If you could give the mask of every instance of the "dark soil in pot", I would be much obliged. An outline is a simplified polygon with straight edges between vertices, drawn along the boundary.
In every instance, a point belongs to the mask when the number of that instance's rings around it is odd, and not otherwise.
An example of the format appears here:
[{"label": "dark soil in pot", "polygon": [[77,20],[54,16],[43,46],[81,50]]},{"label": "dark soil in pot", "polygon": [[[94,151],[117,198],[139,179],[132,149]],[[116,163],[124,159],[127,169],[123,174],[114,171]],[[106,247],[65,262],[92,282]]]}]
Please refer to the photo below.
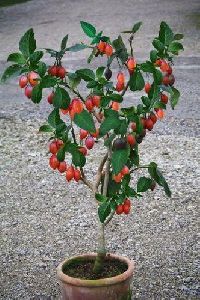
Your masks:
[{"label": "dark soil in pot", "polygon": [[62,268],[63,273],[71,277],[90,280],[100,279],[105,278],[114,277],[123,273],[127,270],[128,266],[125,263],[118,260],[107,260],[105,259],[103,266],[102,272],[98,274],[93,273],[94,261],[93,259],[88,260],[90,259],[78,258],[80,259],[75,259],[70,261],[64,265],[63,266],[63,270]]}]

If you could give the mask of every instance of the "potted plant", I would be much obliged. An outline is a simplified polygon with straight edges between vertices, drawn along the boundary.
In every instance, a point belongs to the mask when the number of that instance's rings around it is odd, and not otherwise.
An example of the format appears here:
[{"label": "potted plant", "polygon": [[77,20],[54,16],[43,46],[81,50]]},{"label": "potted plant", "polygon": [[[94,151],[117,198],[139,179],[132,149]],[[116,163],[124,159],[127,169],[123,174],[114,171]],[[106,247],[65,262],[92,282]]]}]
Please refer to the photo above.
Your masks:
[{"label": "potted plant", "polygon": [[[89,44],[81,43],[68,47],[68,34],[63,38],[59,51],[51,49],[37,49],[33,29],[29,29],[22,37],[19,43],[19,52],[10,54],[7,61],[12,63],[5,71],[1,79],[2,83],[14,75],[20,75],[19,86],[24,90],[25,96],[37,104],[41,101],[45,89],[50,90],[47,100],[51,109],[48,119],[48,123],[40,127],[40,131],[47,132],[50,136],[49,152],[50,152],[49,164],[52,169],[65,176],[68,185],[71,180],[85,184],[92,192],[97,205],[99,222],[99,247],[96,254],[85,254],[65,260],[58,267],[58,276],[61,286],[63,299],[108,300],[130,299],[130,285],[134,270],[134,263],[126,258],[107,253],[104,231],[114,215],[129,215],[131,208],[131,198],[139,198],[149,189],[153,191],[157,185],[163,187],[167,196],[171,197],[171,192],[165,179],[155,162],[144,165],[140,165],[139,148],[145,137],[153,128],[158,119],[163,119],[165,110],[169,101],[173,110],[181,94],[174,86],[175,79],[172,71],[173,59],[183,47],[179,40],[183,38],[183,34],[175,34],[165,22],[161,22],[158,36],[152,41],[155,50],[151,50],[149,60],[140,63],[135,59],[133,51],[133,43],[135,34],[141,26],[141,22],[136,23],[130,30],[121,32],[128,37],[128,49],[125,45],[121,35],[113,41],[101,31],[97,32],[94,26],[86,22],[81,21],[81,27],[90,40]],[[88,68],[83,68],[70,72],[63,66],[62,59],[69,51],[80,51],[88,48],[90,54],[87,60],[88,64],[93,60],[103,57],[103,63],[95,70]],[[105,149],[97,171],[96,177],[93,182],[86,177],[84,167],[87,162],[87,155],[91,155],[96,142],[100,143]],[[123,105],[126,91],[132,92],[141,91],[140,103],[128,107]],[[139,177],[136,186],[131,186],[131,177],[140,169],[144,170],[145,176]],[[54,60],[54,64],[49,66],[41,60],[46,51]],[[84,97],[78,89],[79,84],[84,84],[84,91],[88,92]],[[118,74],[112,74],[113,63],[117,63]]]}]

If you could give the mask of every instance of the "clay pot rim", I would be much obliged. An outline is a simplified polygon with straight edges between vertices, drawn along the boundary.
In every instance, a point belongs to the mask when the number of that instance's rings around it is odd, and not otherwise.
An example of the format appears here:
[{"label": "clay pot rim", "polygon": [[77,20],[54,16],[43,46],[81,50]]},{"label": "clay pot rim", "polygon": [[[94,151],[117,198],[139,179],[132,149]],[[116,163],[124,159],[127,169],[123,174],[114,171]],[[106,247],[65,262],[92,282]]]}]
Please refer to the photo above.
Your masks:
[{"label": "clay pot rim", "polygon": [[94,258],[96,257],[96,253],[86,253],[88,254],[84,254],[76,256],[70,257],[71,258],[65,260],[58,265],[57,270],[57,275],[59,279],[60,280],[65,283],[76,286],[81,286],[93,288],[91,287],[98,287],[103,286],[114,285],[124,281],[131,277],[132,277],[133,273],[135,269],[135,265],[134,261],[128,259],[128,258],[114,254],[109,254],[107,255],[107,259],[115,260],[119,260],[127,264],[128,268],[126,271],[121,274],[114,277],[105,278],[101,279],[90,280],[82,279],[71,277],[63,273],[62,269],[64,264],[69,261],[75,259],[82,258],[91,259],[89,258]]}]

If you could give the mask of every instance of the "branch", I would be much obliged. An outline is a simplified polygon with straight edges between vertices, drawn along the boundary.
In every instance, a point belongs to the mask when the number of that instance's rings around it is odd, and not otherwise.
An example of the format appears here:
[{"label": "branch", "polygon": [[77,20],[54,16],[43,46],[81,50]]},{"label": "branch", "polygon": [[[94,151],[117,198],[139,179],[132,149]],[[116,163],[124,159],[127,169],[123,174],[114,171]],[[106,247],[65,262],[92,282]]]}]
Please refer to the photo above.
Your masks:
[{"label": "branch", "polygon": [[150,166],[148,165],[142,165],[144,166],[139,166],[131,170],[130,173],[132,173],[137,170],[140,169],[144,168],[148,168]]},{"label": "branch", "polygon": [[101,162],[97,171],[97,177],[95,185],[95,192],[99,191],[98,190],[98,187],[100,183],[101,179],[102,173],[103,168],[108,157],[108,153],[106,153]]},{"label": "branch", "polygon": [[84,173],[83,168],[80,168],[81,174],[81,179],[85,185],[86,185],[95,193],[94,187],[92,183],[87,179]]},{"label": "branch", "polygon": [[107,154],[108,154],[106,165],[105,170],[104,184],[103,187],[103,195],[105,196],[107,195],[107,191],[109,179],[110,167],[111,151],[111,146],[109,146]]},{"label": "branch", "polygon": [[104,223],[104,226],[107,226],[108,224],[112,219],[115,214],[115,210],[114,209]]},{"label": "branch", "polygon": [[129,86],[130,80],[129,80],[126,85],[122,93],[121,92],[121,96],[124,96]]}]

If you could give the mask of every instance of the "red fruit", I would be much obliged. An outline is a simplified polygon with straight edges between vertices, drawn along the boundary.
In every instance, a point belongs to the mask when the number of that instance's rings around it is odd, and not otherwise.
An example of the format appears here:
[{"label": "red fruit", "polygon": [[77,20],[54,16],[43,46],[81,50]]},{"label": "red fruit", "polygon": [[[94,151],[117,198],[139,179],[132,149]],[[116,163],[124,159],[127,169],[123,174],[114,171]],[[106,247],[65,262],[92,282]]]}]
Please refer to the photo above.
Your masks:
[{"label": "red fruit", "polygon": [[170,80],[168,75],[164,76],[162,81],[164,85],[169,85],[170,84]]},{"label": "red fruit", "polygon": [[66,115],[69,111],[69,109],[61,109],[62,114]]},{"label": "red fruit", "polygon": [[127,197],[124,202],[124,205],[126,205],[130,207],[131,206],[131,202]]},{"label": "red fruit", "polygon": [[56,66],[53,66],[49,67],[48,71],[49,75],[53,76],[57,76],[58,67]]},{"label": "red fruit", "polygon": [[135,136],[134,136],[131,134],[130,133],[127,137],[127,142],[128,142],[130,146],[134,146],[136,143],[136,141]]},{"label": "red fruit", "polygon": [[163,119],[165,115],[164,111],[162,109],[158,109],[156,113],[158,118],[159,119]]},{"label": "red fruit", "polygon": [[123,175],[126,175],[130,173],[130,171],[128,167],[126,166],[124,166],[121,171],[122,176]]},{"label": "red fruit", "polygon": [[92,100],[93,106],[99,107],[100,105],[100,103],[101,97],[97,95],[96,95],[92,97]]},{"label": "red fruit", "polygon": [[60,162],[58,169],[58,170],[60,173],[64,173],[66,171],[67,167],[67,165],[65,161],[61,161],[63,162]]},{"label": "red fruit", "polygon": [[145,128],[146,124],[146,120],[143,116],[141,119],[140,117],[140,120],[142,124],[143,128]]},{"label": "red fruit", "polygon": [[87,137],[88,133],[89,132],[83,129],[80,129],[80,139],[82,140]]},{"label": "red fruit", "polygon": [[144,88],[146,93],[148,94],[151,88],[151,84],[148,82],[146,83],[145,84],[145,88]]},{"label": "red fruit", "polygon": [[74,178],[77,183],[80,179],[81,177],[81,175],[80,170],[76,169],[74,171]]},{"label": "red fruit", "polygon": [[49,95],[47,99],[48,103],[51,104],[53,103],[54,92],[53,92],[50,94]]},{"label": "red fruit", "polygon": [[174,84],[175,80],[175,78],[173,74],[169,75],[169,85],[172,86]]},{"label": "red fruit", "polygon": [[116,111],[119,111],[120,107],[120,104],[117,102],[113,101],[111,105],[112,109]]},{"label": "red fruit", "polygon": [[168,96],[164,94],[161,94],[161,102],[165,104],[169,103],[168,102]]},{"label": "red fruit", "polygon": [[161,66],[162,62],[162,60],[161,59],[157,59],[155,63],[156,66]]},{"label": "red fruit", "polygon": [[124,88],[124,84],[122,84],[119,82],[117,82],[116,86],[116,90],[119,92],[123,90]]},{"label": "red fruit", "polygon": [[56,143],[58,150],[63,146],[63,141],[59,139],[58,140],[57,138]]},{"label": "red fruit", "polygon": [[92,111],[94,107],[93,102],[91,98],[89,98],[85,101],[85,105],[87,109],[87,110],[91,112]]},{"label": "red fruit", "polygon": [[108,57],[112,55],[113,53],[113,49],[111,45],[108,44],[107,43],[104,51],[105,53]]},{"label": "red fruit", "polygon": [[125,74],[124,76],[123,72],[119,72],[117,76],[117,80],[120,84],[124,84],[125,82]]},{"label": "red fruit", "polygon": [[57,76],[61,78],[62,79],[65,77],[66,73],[66,69],[64,67],[60,66],[58,66],[57,69]]},{"label": "red fruit", "polygon": [[60,163],[57,158],[55,154],[54,154],[50,157],[49,161],[49,164],[51,168],[55,170],[57,168],[58,168]]},{"label": "red fruit", "polygon": [[24,92],[26,97],[30,99],[32,95],[32,93],[33,87],[31,86],[26,86]]},{"label": "red fruit", "polygon": [[124,214],[129,214],[130,210],[131,207],[129,205],[125,204],[123,206],[123,210]]},{"label": "red fruit", "polygon": [[128,69],[130,73],[133,73],[136,66],[136,60],[132,57],[128,59],[127,64]]},{"label": "red fruit", "polygon": [[154,181],[153,181],[150,188],[152,192],[154,190],[156,186],[156,182]]},{"label": "red fruit", "polygon": [[72,100],[73,102],[72,108],[75,114],[76,112],[78,114],[82,112],[84,108],[83,105],[83,103],[78,99],[74,99]]},{"label": "red fruit", "polygon": [[161,63],[160,68],[162,72],[167,72],[169,68],[169,65],[164,59]]},{"label": "red fruit", "polygon": [[36,80],[40,77],[39,76],[36,72],[32,71],[28,74],[28,80],[31,85],[32,86],[36,86],[38,84],[38,80]]},{"label": "red fruit", "polygon": [[27,85],[28,81],[28,79],[26,75],[22,75],[19,80],[19,85],[22,89],[23,88]]},{"label": "red fruit", "polygon": [[137,123],[133,122],[131,124],[131,129],[134,131],[136,131],[136,124]]},{"label": "red fruit", "polygon": [[172,74],[172,67],[170,65],[167,71],[167,74],[170,75]]},{"label": "red fruit", "polygon": [[54,142],[51,142],[49,146],[49,150],[52,154],[56,154],[58,151],[58,149],[56,141],[52,141]]},{"label": "red fruit", "polygon": [[157,121],[157,118],[155,114],[152,112],[151,112],[149,117],[152,121],[154,125]]},{"label": "red fruit", "polygon": [[69,112],[70,117],[73,121],[75,114],[75,113],[73,109],[72,108]]},{"label": "red fruit", "polygon": [[150,132],[152,130],[154,125],[153,121],[149,118],[150,119],[146,119],[145,126],[145,128],[149,130]]},{"label": "red fruit", "polygon": [[86,144],[87,149],[92,149],[94,145],[95,141],[93,137],[92,136],[88,136],[85,141],[85,146]]},{"label": "red fruit", "polygon": [[87,154],[87,149],[84,147],[80,147],[79,150],[85,157]]},{"label": "red fruit", "polygon": [[72,180],[74,177],[74,170],[73,166],[71,166],[67,168],[66,173],[66,179],[68,182]]},{"label": "red fruit", "polygon": [[120,215],[121,214],[123,213],[123,205],[118,205],[116,208],[116,214]]},{"label": "red fruit", "polygon": [[105,51],[106,43],[102,41],[100,41],[97,46],[98,50],[102,53],[106,52]]},{"label": "red fruit", "polygon": [[95,133],[91,133],[91,135],[92,137],[97,138],[99,135],[99,128],[97,128]]},{"label": "red fruit", "polygon": [[116,175],[113,175],[113,180],[118,183],[121,182],[122,178],[122,174],[120,173]]}]

